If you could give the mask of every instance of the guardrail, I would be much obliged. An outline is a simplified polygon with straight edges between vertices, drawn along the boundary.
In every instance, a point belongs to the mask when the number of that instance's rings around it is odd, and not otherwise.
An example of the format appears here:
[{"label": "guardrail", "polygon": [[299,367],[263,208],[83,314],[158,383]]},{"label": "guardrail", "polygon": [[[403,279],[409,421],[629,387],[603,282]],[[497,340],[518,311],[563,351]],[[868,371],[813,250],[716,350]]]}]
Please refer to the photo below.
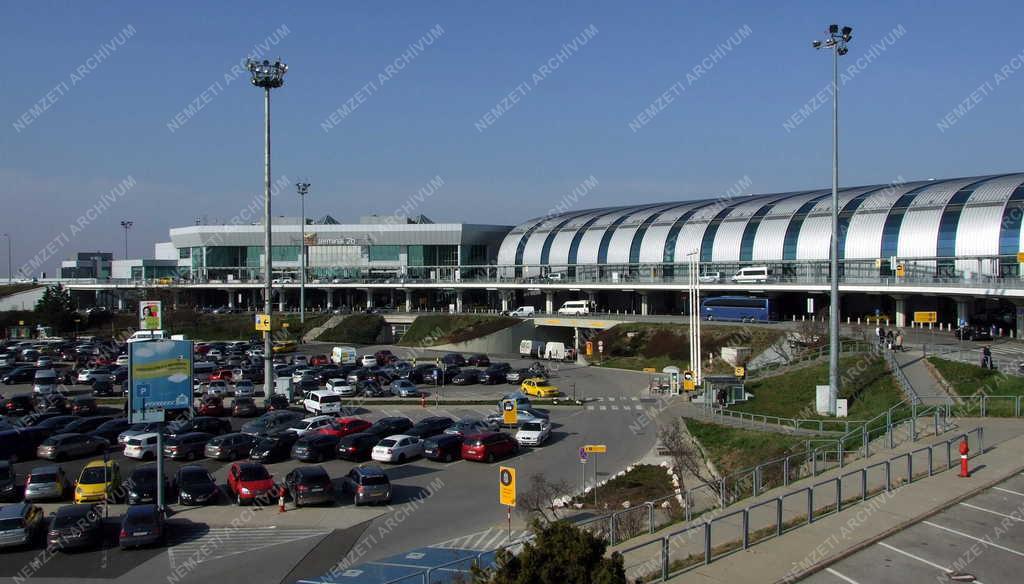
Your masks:
[{"label": "guardrail", "polygon": [[891,350],[878,346],[876,351],[883,356],[904,393],[912,403],[917,404],[923,403],[920,398]]},{"label": "guardrail", "polygon": [[[706,409],[708,415],[726,417],[743,421],[748,421],[753,426],[761,425],[763,427],[770,425],[782,426],[796,430],[810,430],[823,433],[828,432],[839,432],[846,433],[850,432],[852,426],[861,426],[867,421],[861,420],[837,419],[822,418],[816,419],[792,418],[731,410],[716,406],[712,408],[702,408],[702,414]],[[842,429],[826,429],[826,426],[836,426]]]},{"label": "guardrail", "polygon": [[851,504],[855,505],[937,473],[955,468],[953,445],[963,439],[969,440],[972,458],[984,452],[983,428],[979,427],[965,433],[783,494],[706,520],[658,538],[621,551],[629,581],[658,582],[667,580],[700,565],[707,565],[724,557],[844,510]]}]

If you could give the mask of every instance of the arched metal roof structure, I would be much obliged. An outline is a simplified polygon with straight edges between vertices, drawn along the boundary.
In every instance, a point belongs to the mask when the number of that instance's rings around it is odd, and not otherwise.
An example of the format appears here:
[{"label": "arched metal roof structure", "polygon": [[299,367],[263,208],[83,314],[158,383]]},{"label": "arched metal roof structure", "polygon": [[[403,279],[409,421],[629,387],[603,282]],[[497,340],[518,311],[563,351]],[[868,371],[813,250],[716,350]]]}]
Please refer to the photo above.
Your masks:
[{"label": "arched metal roof structure", "polygon": [[[550,266],[685,263],[687,254],[698,250],[702,261],[718,263],[768,262],[828,259],[832,209],[831,190],[816,190],[572,211],[528,220],[512,229],[504,239],[498,253],[498,265]],[[928,259],[991,256],[1016,256],[1021,248],[1021,227],[1024,216],[1024,173],[1019,173],[843,188],[839,193],[840,217],[840,260],[871,260],[891,257]]]}]

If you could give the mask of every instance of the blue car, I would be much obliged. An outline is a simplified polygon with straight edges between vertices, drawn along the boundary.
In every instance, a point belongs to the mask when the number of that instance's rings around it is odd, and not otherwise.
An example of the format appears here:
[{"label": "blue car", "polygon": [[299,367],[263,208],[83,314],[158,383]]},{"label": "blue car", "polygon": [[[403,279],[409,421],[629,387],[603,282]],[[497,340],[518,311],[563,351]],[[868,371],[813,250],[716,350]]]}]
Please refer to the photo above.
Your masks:
[{"label": "blue car", "polygon": [[390,389],[392,394],[399,397],[418,397],[421,395],[419,390],[416,385],[411,382],[407,379],[397,379],[390,384]]}]

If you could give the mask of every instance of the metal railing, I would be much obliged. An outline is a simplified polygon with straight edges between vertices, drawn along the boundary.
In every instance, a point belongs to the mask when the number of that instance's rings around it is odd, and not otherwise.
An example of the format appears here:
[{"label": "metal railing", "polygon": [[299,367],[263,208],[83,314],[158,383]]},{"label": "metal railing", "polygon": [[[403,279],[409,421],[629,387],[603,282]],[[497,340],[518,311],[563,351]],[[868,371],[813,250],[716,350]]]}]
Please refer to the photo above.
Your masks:
[{"label": "metal railing", "polygon": [[[959,362],[981,366],[981,349],[977,349],[941,344],[927,344],[922,346],[924,357],[934,356]],[[1024,358],[1007,358],[997,355],[991,355],[992,369],[1004,374],[1019,376],[1023,373]]]},{"label": "metal railing", "polygon": [[[790,359],[769,363],[747,372],[747,380],[754,380],[763,377],[767,374],[783,368],[788,368],[796,364],[814,361],[826,358],[830,352],[830,348],[827,344],[820,347],[812,348],[804,351]],[[849,353],[861,353],[873,350],[873,344],[865,341],[857,340],[840,340],[840,354]]]},{"label": "metal railing", "polygon": [[971,449],[971,458],[984,452],[984,434],[982,426],[960,435],[785,493],[715,517],[621,551],[625,564],[627,579],[651,582],[665,581],[700,565],[706,565],[724,557],[844,510],[848,507],[893,491],[923,478],[954,468],[954,444],[966,439]]},{"label": "metal railing", "polygon": [[913,387],[909,379],[896,359],[893,351],[880,346],[878,346],[876,351],[884,357],[903,392],[912,404],[921,404],[922,402],[916,391]]},{"label": "metal railing", "polygon": [[[864,424],[865,420],[835,419],[826,418],[812,419],[783,417],[757,413],[737,411],[715,406],[711,408],[703,408],[702,413],[706,412],[706,415],[725,417],[747,422],[752,426],[767,427],[769,424],[795,430],[809,430],[821,433],[834,432],[849,433],[852,426],[858,427]],[[835,426],[837,429],[829,429],[828,426]]]}]

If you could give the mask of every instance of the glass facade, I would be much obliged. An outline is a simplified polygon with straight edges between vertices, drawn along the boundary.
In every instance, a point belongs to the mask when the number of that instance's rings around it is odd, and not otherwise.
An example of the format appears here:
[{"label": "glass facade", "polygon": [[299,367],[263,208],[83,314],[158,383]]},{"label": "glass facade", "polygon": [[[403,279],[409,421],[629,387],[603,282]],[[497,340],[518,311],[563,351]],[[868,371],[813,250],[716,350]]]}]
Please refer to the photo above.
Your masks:
[{"label": "glass facade", "polygon": [[369,248],[369,261],[373,262],[376,261],[397,262],[400,258],[400,245],[371,245]]}]

